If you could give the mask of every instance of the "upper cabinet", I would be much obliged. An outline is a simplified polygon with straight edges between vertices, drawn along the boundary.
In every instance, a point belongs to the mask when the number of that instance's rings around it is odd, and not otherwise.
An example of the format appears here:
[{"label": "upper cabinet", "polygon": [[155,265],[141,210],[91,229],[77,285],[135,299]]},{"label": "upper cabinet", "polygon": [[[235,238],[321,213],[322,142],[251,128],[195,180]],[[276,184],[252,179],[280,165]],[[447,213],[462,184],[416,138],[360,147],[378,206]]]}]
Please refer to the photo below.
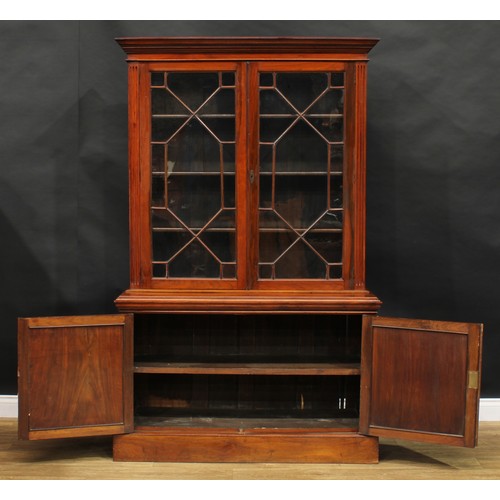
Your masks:
[{"label": "upper cabinet", "polygon": [[377,40],[357,39],[236,38],[227,39],[134,38],[117,40],[129,56],[129,108],[131,248],[131,288],[116,302],[123,305],[147,289],[152,297],[177,291],[237,292],[259,296],[274,292],[361,292],[349,295],[368,304],[362,310],[375,310],[380,303],[365,290],[364,252],[365,242],[365,212],[366,55]]}]

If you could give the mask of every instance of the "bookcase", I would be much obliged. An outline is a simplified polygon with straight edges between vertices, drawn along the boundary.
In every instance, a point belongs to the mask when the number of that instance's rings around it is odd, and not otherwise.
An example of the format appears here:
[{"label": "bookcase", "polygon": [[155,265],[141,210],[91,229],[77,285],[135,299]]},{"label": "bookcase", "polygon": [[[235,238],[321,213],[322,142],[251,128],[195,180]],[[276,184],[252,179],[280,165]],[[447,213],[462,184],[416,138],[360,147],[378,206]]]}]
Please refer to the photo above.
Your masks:
[{"label": "bookcase", "polygon": [[378,462],[378,436],[389,436],[465,446],[476,444],[482,333],[482,325],[379,317],[380,301],[365,287],[366,72],[368,53],[378,40],[359,38],[165,38],[118,38],[126,54],[129,71],[130,285],[115,301],[119,314],[87,317],[27,318],[19,320],[20,437],[30,439],[73,436],[114,435],[114,460],[143,461],[339,462],[362,463]]}]

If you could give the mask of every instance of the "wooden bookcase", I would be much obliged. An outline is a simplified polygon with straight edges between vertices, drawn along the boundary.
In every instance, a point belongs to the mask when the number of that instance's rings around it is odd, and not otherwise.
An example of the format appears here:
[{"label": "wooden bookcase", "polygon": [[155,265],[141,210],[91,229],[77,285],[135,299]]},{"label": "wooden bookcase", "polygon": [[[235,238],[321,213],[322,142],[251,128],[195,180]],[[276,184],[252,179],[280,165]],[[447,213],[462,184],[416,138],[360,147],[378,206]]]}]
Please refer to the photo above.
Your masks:
[{"label": "wooden bookcase", "polygon": [[67,318],[31,318],[19,320],[19,436],[27,439],[114,434],[114,460],[141,461],[341,462],[366,463],[378,461],[378,435],[466,446],[476,444],[482,325],[377,317],[381,302],[365,288],[366,65],[368,52],[378,40],[348,38],[125,38],[117,40],[127,55],[129,73],[130,287],[115,300],[120,315]]}]

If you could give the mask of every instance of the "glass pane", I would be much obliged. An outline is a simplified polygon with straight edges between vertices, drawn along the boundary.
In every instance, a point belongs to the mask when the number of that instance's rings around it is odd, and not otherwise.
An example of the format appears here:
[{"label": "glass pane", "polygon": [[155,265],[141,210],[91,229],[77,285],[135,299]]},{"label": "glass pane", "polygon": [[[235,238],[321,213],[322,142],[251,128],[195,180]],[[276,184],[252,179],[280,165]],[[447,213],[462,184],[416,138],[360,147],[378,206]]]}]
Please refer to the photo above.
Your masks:
[{"label": "glass pane", "polygon": [[185,277],[196,278],[216,278],[220,277],[220,265],[201,243],[195,240],[186,247],[178,256],[174,258],[168,266],[168,276],[174,278],[181,278]]},{"label": "glass pane", "polygon": [[223,175],[223,195],[222,206],[225,208],[235,208],[235,175]]},{"label": "glass pane", "polygon": [[185,231],[163,231],[159,232],[155,231],[152,233],[153,253],[153,261],[161,261],[165,262],[169,260],[194,237]]},{"label": "glass pane", "polygon": [[343,142],[343,121],[342,117],[333,116],[327,117],[317,117],[308,115],[307,118],[308,121],[321,136],[325,140],[329,142]]},{"label": "glass pane", "polygon": [[161,73],[157,72],[153,72],[152,74],[151,72],[151,85],[154,86],[163,86],[164,84],[164,74],[162,71]]},{"label": "glass pane", "polygon": [[341,176],[331,176],[330,189],[330,207],[332,208],[339,209],[343,207],[343,181]]},{"label": "glass pane", "polygon": [[234,86],[235,84],[235,74],[233,73],[228,73],[230,72],[226,73],[222,73],[221,80],[222,86]]},{"label": "glass pane", "polygon": [[159,114],[166,115],[181,115],[189,118],[190,113],[189,109],[177,98],[165,88],[155,88],[151,90],[151,98],[152,114],[155,115]]},{"label": "glass pane", "polygon": [[303,278],[316,279],[326,279],[326,264],[301,240],[294,245],[277,262],[275,266],[275,275],[276,279],[299,279]]},{"label": "glass pane", "polygon": [[219,87],[219,78],[217,73],[181,73],[173,72],[167,74],[167,88],[175,95],[187,106],[194,111],[210,97]]},{"label": "glass pane", "polygon": [[153,277],[158,278],[165,278],[166,276],[166,265],[164,264],[153,264]]},{"label": "glass pane", "polygon": [[276,90],[270,89],[260,90],[260,112],[262,115],[269,114],[295,114],[295,110],[290,105]]},{"label": "glass pane", "polygon": [[220,172],[220,145],[218,140],[197,120],[190,120],[188,124],[181,129],[170,141],[167,146],[167,155],[168,161],[172,162],[172,166],[171,170],[174,172]]},{"label": "glass pane", "polygon": [[331,86],[337,87],[338,86],[343,86],[344,84],[344,73],[342,72],[338,73],[332,73],[331,76]]},{"label": "glass pane", "polygon": [[262,279],[271,279],[273,276],[273,265],[264,264],[260,264],[259,267],[259,278]]},{"label": "glass pane", "polygon": [[235,173],[235,144],[222,144],[223,152],[223,173]]},{"label": "glass pane", "polygon": [[286,228],[291,229],[278,215],[275,211],[265,210],[259,210],[260,222],[260,229],[282,229]]},{"label": "glass pane", "polygon": [[182,126],[186,123],[186,118],[170,117],[160,116],[154,116],[152,119],[152,142],[168,142],[176,132],[180,130]]},{"label": "glass pane", "polygon": [[342,262],[342,233],[324,232],[317,232],[313,231],[308,232],[305,238],[310,244],[321,256],[324,259],[329,263],[338,263]]},{"label": "glass pane", "polygon": [[274,263],[291,245],[297,241],[298,237],[293,231],[287,230],[283,230],[281,231],[271,231],[261,232],[259,238],[259,245],[260,263]]},{"label": "glass pane", "polygon": [[335,266],[330,266],[329,269],[329,275],[330,279],[341,279],[342,277],[342,267],[341,265],[337,265]]},{"label": "glass pane", "polygon": [[272,143],[276,141],[281,138],[281,137],[294,122],[294,118],[271,117],[273,118],[266,117],[260,119],[260,142],[265,143]]},{"label": "glass pane", "polygon": [[152,172],[165,172],[165,144],[153,144],[151,153],[152,163]]},{"label": "glass pane", "polygon": [[207,228],[214,229],[235,229],[235,209],[225,209],[220,212],[210,224]]},{"label": "glass pane", "polygon": [[152,206],[156,206],[158,207],[165,206],[165,188],[164,175],[158,176],[152,176],[152,198],[151,202]]},{"label": "glass pane", "polygon": [[276,175],[275,186],[275,211],[281,215],[292,227],[299,229],[306,229],[318,219],[328,209],[327,202],[327,175],[315,176],[284,176]]},{"label": "glass pane", "polygon": [[207,230],[199,237],[206,245],[213,252],[220,262],[234,262],[236,258],[235,249],[235,233],[232,231],[213,231]]},{"label": "glass pane", "polygon": [[152,225],[153,229],[171,228],[172,229],[183,229],[184,227],[174,216],[169,210],[165,209],[153,209],[151,214],[152,218]]},{"label": "glass pane", "polygon": [[327,73],[278,73],[276,79],[276,87],[290,102],[298,111],[302,112],[306,110],[314,101],[318,97],[327,89],[328,83]]},{"label": "glass pane", "polygon": [[276,145],[276,172],[327,172],[328,164],[328,145],[324,138],[317,133],[306,121],[301,120],[294,125]]},{"label": "glass pane", "polygon": [[334,90],[329,90],[319,98],[313,106],[308,109],[307,114],[324,114],[328,115],[335,114],[343,114],[343,107],[344,103],[343,98],[343,90],[336,89]]},{"label": "glass pane", "polygon": [[273,75],[272,73],[261,73],[260,76],[260,86],[264,87],[265,86],[273,86],[274,82]]},{"label": "glass pane", "polygon": [[261,145],[259,154],[260,172],[272,172],[273,150],[273,145]]},{"label": "glass pane", "polygon": [[259,208],[272,208],[272,204],[273,200],[272,195],[273,194],[272,189],[272,176],[266,176],[260,175],[259,196]]},{"label": "glass pane", "polygon": [[186,225],[191,228],[201,228],[221,209],[221,185],[219,176],[188,175],[172,174],[168,178],[168,200],[167,207]]},{"label": "glass pane", "polygon": [[214,135],[216,139],[220,142],[234,142],[235,138],[235,119],[233,118],[204,116],[200,119],[205,125],[208,129],[209,133]]},{"label": "glass pane", "polygon": [[225,114],[235,115],[235,93],[234,89],[221,89],[199,110],[198,115],[202,117],[208,114]]},{"label": "glass pane", "polygon": [[330,145],[331,165],[331,171],[335,173],[343,173],[343,145]]},{"label": "glass pane", "polygon": [[343,210],[332,210],[325,213],[323,217],[314,225],[314,229],[342,229],[343,217]]},{"label": "glass pane", "polygon": [[223,264],[222,267],[222,278],[225,279],[234,279],[236,276],[236,265],[234,264]]}]

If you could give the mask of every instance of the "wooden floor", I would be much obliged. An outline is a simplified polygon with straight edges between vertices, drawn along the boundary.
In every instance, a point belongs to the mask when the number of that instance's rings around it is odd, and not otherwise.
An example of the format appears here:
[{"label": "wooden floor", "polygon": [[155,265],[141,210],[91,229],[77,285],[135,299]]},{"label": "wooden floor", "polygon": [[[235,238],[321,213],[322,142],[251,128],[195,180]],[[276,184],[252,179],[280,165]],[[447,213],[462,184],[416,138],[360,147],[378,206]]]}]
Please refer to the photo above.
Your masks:
[{"label": "wooden floor", "polygon": [[500,422],[480,423],[479,444],[476,449],[469,449],[392,440],[381,440],[379,465],[353,465],[265,464],[125,463],[112,462],[111,438],[88,438],[29,442],[17,440],[17,420],[0,419],[0,479],[150,479],[182,479],[186,480],[213,479],[227,480],[274,479],[280,480],[299,479],[309,480],[314,479],[328,480],[332,479],[426,479],[430,480],[487,479],[500,479]]}]

